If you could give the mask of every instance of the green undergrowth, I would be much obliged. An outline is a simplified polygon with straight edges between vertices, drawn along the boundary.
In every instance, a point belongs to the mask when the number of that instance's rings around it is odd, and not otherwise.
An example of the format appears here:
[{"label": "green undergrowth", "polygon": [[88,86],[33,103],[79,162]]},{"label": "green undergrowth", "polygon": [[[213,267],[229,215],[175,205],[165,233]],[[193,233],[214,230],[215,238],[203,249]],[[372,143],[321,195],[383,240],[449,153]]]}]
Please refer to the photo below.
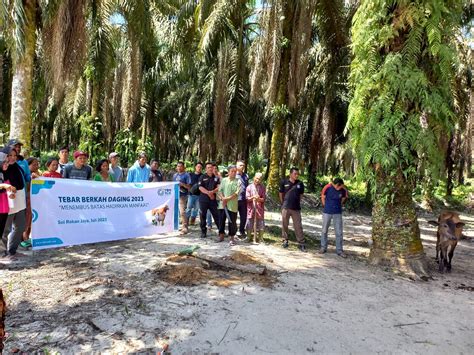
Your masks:
[{"label": "green undergrowth", "polygon": [[[471,201],[471,194],[474,193],[474,178],[466,178],[464,184],[456,184],[453,189],[451,196],[446,196],[446,181],[439,181],[437,186],[435,187],[433,195],[432,207],[436,210],[446,209],[447,208],[462,211],[468,208],[472,208],[474,201]],[[415,189],[414,200],[418,203],[422,204],[424,202],[424,198],[421,187],[419,186]]]},{"label": "green undergrowth", "polygon": [[[263,238],[265,243],[273,245],[280,245],[282,242],[281,234],[282,229],[281,227],[272,225],[273,226],[267,226],[265,230]],[[316,249],[316,250],[320,248],[320,241],[315,239],[315,237],[303,232],[305,239],[305,244],[308,249]],[[288,235],[289,241],[289,245],[288,250],[298,250],[298,243],[294,231],[290,229]]]}]

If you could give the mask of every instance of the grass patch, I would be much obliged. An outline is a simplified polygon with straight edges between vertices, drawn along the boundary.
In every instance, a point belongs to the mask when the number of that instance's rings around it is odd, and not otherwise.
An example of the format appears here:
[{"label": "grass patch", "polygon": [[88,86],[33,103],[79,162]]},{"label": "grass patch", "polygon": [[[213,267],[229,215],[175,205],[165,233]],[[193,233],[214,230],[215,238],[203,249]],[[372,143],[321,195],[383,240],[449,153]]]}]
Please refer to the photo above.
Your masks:
[{"label": "grass patch", "polygon": [[[282,227],[271,225],[273,226],[266,226],[266,228],[263,237],[265,243],[272,245],[281,245],[282,241],[281,235],[282,235]],[[304,234],[306,247],[312,249],[320,249],[320,241],[315,239],[314,237],[309,234],[303,232]],[[298,250],[298,243],[294,231],[290,229],[288,234],[289,240],[289,245],[288,250]]]}]

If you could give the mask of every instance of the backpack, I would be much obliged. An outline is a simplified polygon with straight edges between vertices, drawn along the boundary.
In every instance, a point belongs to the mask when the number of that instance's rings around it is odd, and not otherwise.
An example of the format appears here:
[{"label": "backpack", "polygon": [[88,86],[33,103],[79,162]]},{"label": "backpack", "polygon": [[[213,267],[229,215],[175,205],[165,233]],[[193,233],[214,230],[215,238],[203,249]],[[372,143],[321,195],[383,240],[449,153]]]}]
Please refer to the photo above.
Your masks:
[{"label": "backpack", "polygon": [[201,191],[200,193],[199,187],[199,183],[197,183],[193,185],[192,186],[189,191],[191,193],[189,194],[196,195],[200,195]]}]

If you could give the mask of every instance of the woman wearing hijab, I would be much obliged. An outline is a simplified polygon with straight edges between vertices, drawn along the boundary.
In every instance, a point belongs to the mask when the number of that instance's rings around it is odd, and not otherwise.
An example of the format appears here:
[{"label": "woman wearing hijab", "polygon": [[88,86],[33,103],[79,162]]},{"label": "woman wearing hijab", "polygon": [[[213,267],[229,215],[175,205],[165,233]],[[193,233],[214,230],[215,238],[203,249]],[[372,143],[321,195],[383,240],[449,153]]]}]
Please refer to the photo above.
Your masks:
[{"label": "woman wearing hijab", "polygon": [[9,209],[9,205],[8,198],[9,200],[8,194],[15,194],[16,190],[15,187],[11,186],[5,178],[2,171],[7,169],[8,167],[7,155],[0,151],[0,232],[2,236],[3,234],[8,217]]},{"label": "woman wearing hijab", "polygon": [[5,229],[2,236],[2,241],[6,248],[5,255],[11,257],[22,255],[16,252],[22,240],[22,236],[26,226],[26,199],[25,178],[24,173],[21,168],[17,163],[17,153],[15,149],[10,147],[3,148],[3,153],[7,154],[8,165],[2,166],[2,172],[5,180],[8,180],[10,185],[16,189],[16,193],[10,193],[9,198],[9,214],[6,223]]}]

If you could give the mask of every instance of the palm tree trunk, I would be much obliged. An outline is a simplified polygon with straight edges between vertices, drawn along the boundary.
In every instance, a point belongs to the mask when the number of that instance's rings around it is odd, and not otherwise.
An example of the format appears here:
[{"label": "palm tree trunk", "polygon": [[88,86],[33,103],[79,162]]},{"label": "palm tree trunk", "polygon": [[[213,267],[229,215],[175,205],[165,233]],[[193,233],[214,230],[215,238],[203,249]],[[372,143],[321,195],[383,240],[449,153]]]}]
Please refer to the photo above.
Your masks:
[{"label": "palm tree trunk", "polygon": [[141,59],[141,53],[138,40],[132,37],[130,40],[129,65],[127,69],[124,95],[122,99],[122,115],[124,126],[124,128],[131,128],[134,126],[140,105],[141,93],[141,74],[142,70]]},{"label": "palm tree trunk", "polygon": [[92,85],[92,91],[91,110],[91,116],[95,119],[99,116],[100,102],[100,93],[99,84],[97,83],[95,79]]},{"label": "palm tree trunk", "polygon": [[285,1],[284,4],[283,36],[287,42],[283,45],[282,54],[280,62],[279,75],[277,83],[278,87],[277,92],[277,98],[274,107],[281,111],[274,118],[273,132],[272,136],[270,158],[269,168],[268,189],[271,193],[276,194],[278,190],[281,177],[280,174],[280,164],[283,154],[285,129],[287,120],[289,115],[283,112],[289,108],[289,100],[287,91],[287,87],[289,80],[289,67],[291,59],[292,26],[293,22],[295,4]]},{"label": "palm tree trunk", "polygon": [[455,140],[454,133],[449,141],[447,150],[446,159],[446,169],[447,173],[446,190],[446,195],[448,196],[452,196],[452,193],[454,185],[453,180],[454,180],[454,176],[455,154],[455,144],[456,146]]},{"label": "palm tree trunk", "polygon": [[[113,92],[113,85],[106,85],[103,104],[103,121],[104,123],[103,128],[103,132],[105,139],[105,145],[110,153],[113,149],[113,144],[112,140],[115,133],[114,129],[112,112],[111,103]],[[112,73],[108,75],[107,83],[113,83],[114,74]]]},{"label": "palm tree trunk", "polygon": [[123,83],[124,71],[125,71],[123,62],[116,66],[116,68],[114,72],[113,91],[112,103],[113,103],[112,113],[114,126],[115,131],[118,131],[122,129],[121,120],[121,111],[123,96]]},{"label": "palm tree trunk", "polygon": [[[4,91],[3,89],[4,81],[3,68],[4,62],[4,58],[3,53],[0,53],[0,102],[3,102],[3,95]],[[2,108],[0,104],[0,115],[2,112]],[[1,118],[1,114],[0,116]]]},{"label": "palm tree trunk", "polygon": [[465,138],[466,136],[466,145],[465,149],[466,163],[467,177],[470,178],[474,177],[472,169],[472,161],[473,151],[472,142],[474,131],[474,123],[473,119],[474,111],[474,90],[471,89],[470,96],[470,111],[467,117],[466,130]]},{"label": "palm tree trunk", "polygon": [[23,30],[25,39],[24,44],[24,52],[16,56],[14,63],[11,97],[10,134],[10,138],[19,138],[24,144],[23,149],[26,155],[28,154],[31,149],[32,103],[32,91],[34,58],[35,54],[36,34],[35,18],[36,12],[36,0],[24,0],[23,4],[24,8],[25,22]]},{"label": "palm tree trunk", "polygon": [[87,114],[91,115],[92,111],[92,104],[93,90],[92,79],[87,79],[86,84],[86,106]]},{"label": "palm tree trunk", "polygon": [[[429,274],[420,236],[420,232],[415,209],[412,199],[413,183],[404,176],[401,170],[394,174],[385,174],[380,168],[376,170],[376,191],[372,213],[372,235],[373,243],[369,258],[371,263],[393,267],[404,272],[421,276]],[[393,190],[394,195],[391,201],[383,201],[385,189]]]}]

